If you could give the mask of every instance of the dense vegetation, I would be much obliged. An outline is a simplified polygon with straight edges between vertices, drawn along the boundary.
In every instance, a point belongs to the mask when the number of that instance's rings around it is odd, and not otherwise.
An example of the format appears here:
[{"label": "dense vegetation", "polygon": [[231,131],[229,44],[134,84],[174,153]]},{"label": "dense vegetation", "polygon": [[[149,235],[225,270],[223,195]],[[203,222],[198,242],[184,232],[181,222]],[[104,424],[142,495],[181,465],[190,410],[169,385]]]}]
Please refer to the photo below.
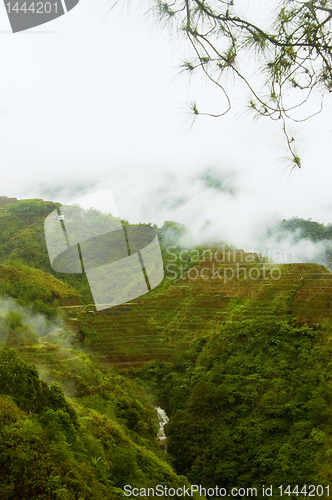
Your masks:
[{"label": "dense vegetation", "polygon": [[319,257],[320,263],[324,264],[328,269],[332,270],[332,225],[320,223],[311,219],[306,219],[295,217],[290,219],[286,219],[267,229],[267,236],[278,239],[276,241],[281,241],[285,238],[290,238],[295,243],[310,241],[315,244],[322,243],[324,246],[320,248]]},{"label": "dense vegetation", "polygon": [[317,222],[310,219],[306,219],[295,217],[287,220],[285,219],[279,224],[279,230],[290,233],[294,236],[295,240],[298,241],[301,239],[308,239],[314,242],[325,240],[332,240],[332,224],[325,225],[322,223]]},{"label": "dense vegetation", "polygon": [[[89,303],[93,302],[88,282],[84,274],[61,273],[54,270],[50,264],[46,244],[44,230],[44,218],[61,204],[39,200],[21,200],[0,209],[0,225],[1,229],[0,240],[0,263],[10,265],[14,268],[28,266],[36,268],[54,276],[59,280],[63,281],[76,290],[76,296],[69,297],[68,291],[63,296],[63,302],[75,298],[84,303]],[[182,248],[179,240],[186,234],[186,228],[180,224],[167,220],[161,228],[151,224],[148,224],[155,228],[159,236],[163,258],[166,277],[172,278],[164,282],[163,287],[168,287],[175,275],[179,276],[192,266],[195,262],[184,262],[179,255]],[[0,283],[0,290],[10,296],[21,299],[26,296],[26,302],[37,299],[43,300],[44,296],[36,291],[31,293],[38,296],[33,299],[23,293],[18,294],[16,290],[12,291],[12,284],[5,275],[4,280],[6,284]],[[32,271],[24,267],[25,272],[27,276],[31,275]],[[168,269],[170,259],[173,263],[169,272]],[[35,288],[36,283],[29,283],[30,287]],[[0,279],[4,271],[0,268]],[[128,225],[128,221],[122,221],[124,225]],[[167,252],[170,246],[172,255]],[[50,276],[46,276],[46,281],[50,279]],[[43,275],[39,273],[39,278]]]},{"label": "dense vegetation", "polygon": [[330,327],[313,328],[296,326],[295,321],[269,321],[258,317],[254,320],[226,324],[221,328],[192,341],[191,348],[179,355],[173,368],[162,364],[151,363],[141,370],[132,370],[135,377],[139,377],[154,388],[155,393],[169,411],[171,418],[166,430],[169,436],[169,450],[174,459],[175,468],[191,480],[206,486],[217,484],[226,487],[256,487],[261,492],[263,483],[276,486],[283,484],[327,484],[332,477],[332,465],[330,460],[332,427],[331,360]]},{"label": "dense vegetation", "polygon": [[[322,266],[308,265],[280,266],[285,278],[270,283],[255,281],[256,288],[250,288],[250,280],[242,277],[231,284],[222,282],[212,285],[206,278],[200,282],[181,280],[178,288],[174,280],[201,260],[205,248],[199,247],[183,253],[186,228],[170,220],[157,230],[160,240],[165,272],[164,282],[140,301],[125,308],[96,314],[90,306],[74,309],[81,304],[92,303],[86,277],[56,273],[49,264],[43,229],[44,217],[57,206],[41,200],[22,200],[0,210],[0,222],[3,228],[0,244],[0,349],[0,498],[6,500],[68,500],[124,498],[124,484],[140,488],[154,487],[159,484],[176,487],[191,483],[209,487],[256,487],[261,499],[263,484],[273,485],[275,497],[279,496],[278,485],[328,484],[332,477],[332,436],[331,321],[329,317],[328,278]],[[124,327],[126,345],[122,353],[134,352],[140,342],[152,356],[163,347],[169,352],[167,363],[156,355],[151,362],[131,366],[124,363],[113,367],[102,365],[89,345],[104,339]],[[295,240],[328,241],[332,238],[331,227],[296,218],[281,223],[273,235],[293,234]],[[166,431],[168,438],[168,454],[160,449],[157,442],[158,419],[154,404],[165,408],[170,418]],[[63,322],[59,304],[71,304],[66,313],[87,334],[84,344]],[[310,307],[317,310],[317,319],[303,315]],[[196,317],[205,307],[211,316]],[[95,351],[103,357],[103,343]],[[295,303],[293,299],[299,290],[304,290]],[[263,266],[259,259],[254,266]]]},{"label": "dense vegetation", "polygon": [[[80,364],[84,371],[70,374],[70,370],[62,369],[58,376],[68,389],[70,383],[73,395],[80,396],[69,403],[58,383],[47,384],[40,380],[36,368],[22,360],[13,349],[0,350],[0,497],[4,500],[25,500],[29,499],[46,500],[107,499],[124,498],[123,488],[125,484],[140,488],[154,487],[157,483],[177,487],[188,484],[187,480],[176,475],[164,460],[164,453],[158,450],[156,442],[157,423],[155,411],[142,390],[135,384],[116,374],[112,377],[106,370],[90,358],[77,358],[76,364]],[[50,360],[50,367],[55,363]]]}]

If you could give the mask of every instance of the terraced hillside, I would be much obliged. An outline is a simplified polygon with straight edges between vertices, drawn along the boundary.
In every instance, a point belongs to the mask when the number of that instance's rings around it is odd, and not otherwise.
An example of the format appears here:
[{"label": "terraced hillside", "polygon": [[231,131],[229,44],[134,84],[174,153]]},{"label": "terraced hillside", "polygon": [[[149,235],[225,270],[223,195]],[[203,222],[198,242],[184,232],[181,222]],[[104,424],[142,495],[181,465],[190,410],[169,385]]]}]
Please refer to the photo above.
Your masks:
[{"label": "terraced hillside", "polygon": [[332,319],[331,301],[332,297],[332,275],[324,266],[316,264],[276,264],[264,262],[260,255],[241,251],[223,253],[215,249],[207,254],[197,266],[192,268],[163,293],[158,293],[158,289],[132,302],[104,311],[86,313],[71,320],[84,340],[84,327],[81,328],[81,319],[85,317],[85,324],[94,328],[97,334],[91,341],[90,349],[102,354],[103,360],[111,364],[125,363],[132,364],[140,363],[152,359],[169,360],[175,349],[185,349],[192,339],[204,335],[205,331],[221,324],[230,319],[244,319],[261,315],[278,318],[291,315],[302,321],[311,324],[324,320]]}]

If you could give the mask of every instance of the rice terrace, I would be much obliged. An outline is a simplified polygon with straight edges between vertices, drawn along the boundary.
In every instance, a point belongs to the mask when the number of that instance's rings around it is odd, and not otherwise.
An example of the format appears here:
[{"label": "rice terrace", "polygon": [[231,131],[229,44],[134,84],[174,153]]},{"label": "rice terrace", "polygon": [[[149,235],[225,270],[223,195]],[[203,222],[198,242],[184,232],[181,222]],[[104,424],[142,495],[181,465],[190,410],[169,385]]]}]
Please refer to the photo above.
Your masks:
[{"label": "rice terrace", "polygon": [[[0,498],[9,500],[52,499],[111,499],[140,496],[145,497],[158,485],[172,497],[179,498],[184,490],[193,498],[227,496],[229,492],[254,491],[257,498],[279,498],[281,484],[283,495],[296,496],[296,484],[327,499],[332,475],[332,389],[331,366],[332,342],[332,275],[328,268],[332,263],[327,251],[324,263],[278,263],[261,254],[232,247],[231,242],[215,241],[187,249],[180,240],[186,229],[176,222],[166,221],[162,227],[155,227],[160,243],[165,275],[161,284],[146,294],[123,304],[97,311],[85,274],[60,273],[52,269],[48,257],[43,229],[44,218],[59,204],[38,199],[18,200],[1,196],[0,288],[0,394]],[[295,218],[280,224],[298,227],[298,232],[323,240],[332,239],[331,226]]]}]

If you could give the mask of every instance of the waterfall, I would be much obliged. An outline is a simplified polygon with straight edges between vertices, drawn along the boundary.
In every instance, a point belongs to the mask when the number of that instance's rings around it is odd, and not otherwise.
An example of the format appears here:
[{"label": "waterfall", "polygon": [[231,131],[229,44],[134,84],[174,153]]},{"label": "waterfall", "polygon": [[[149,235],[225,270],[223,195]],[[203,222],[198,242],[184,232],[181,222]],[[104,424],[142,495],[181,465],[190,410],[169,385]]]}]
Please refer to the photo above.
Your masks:
[{"label": "waterfall", "polygon": [[159,430],[157,436],[158,441],[161,446],[164,446],[165,454],[167,451],[167,446],[166,442],[167,438],[164,429],[164,427],[169,420],[168,416],[166,414],[165,410],[159,407],[155,407],[156,410],[158,414],[159,424]]}]

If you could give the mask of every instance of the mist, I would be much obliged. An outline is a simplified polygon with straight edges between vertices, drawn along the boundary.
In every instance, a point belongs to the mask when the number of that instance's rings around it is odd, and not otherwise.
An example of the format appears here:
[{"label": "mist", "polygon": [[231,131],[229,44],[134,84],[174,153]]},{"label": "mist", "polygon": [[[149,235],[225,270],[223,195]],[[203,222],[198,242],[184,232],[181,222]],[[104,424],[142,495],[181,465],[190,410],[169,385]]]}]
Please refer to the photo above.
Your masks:
[{"label": "mist", "polygon": [[[218,90],[199,78],[190,80],[184,75],[179,75],[179,67],[187,52],[182,42],[159,29],[153,20],[144,18],[144,6],[129,13],[109,12],[88,0],[80,3],[70,15],[62,17],[52,22],[54,33],[3,37],[3,48],[0,57],[3,70],[0,81],[0,112],[2,183],[0,195],[21,198],[38,198],[64,203],[108,188],[112,189],[120,217],[132,222],[152,222],[161,226],[165,220],[173,220],[185,225],[190,230],[192,245],[206,240],[225,241],[247,251],[294,250],[296,261],[321,260],[325,243],[295,242],[288,235],[275,241],[264,236],[266,228],[278,221],[296,216],[328,223],[332,221],[331,183],[332,179],[330,160],[332,153],[330,104],[326,101],[323,112],[311,120],[294,126],[289,132],[295,136],[302,159],[302,170],[290,172],[288,154],[280,124],[264,119],[254,122],[246,112],[247,94],[236,88],[232,93],[233,107],[230,113],[219,119],[199,116],[194,122],[187,109],[196,97],[202,105],[213,110],[221,104]],[[7,15],[3,9],[2,29],[6,29]]]},{"label": "mist", "polygon": [[63,327],[63,319],[59,316],[53,320],[48,319],[44,315],[33,313],[30,309],[20,306],[13,298],[0,298],[0,318],[6,322],[10,316],[10,313],[18,313],[17,320],[18,325],[30,329],[37,341],[51,332],[55,330]]}]

